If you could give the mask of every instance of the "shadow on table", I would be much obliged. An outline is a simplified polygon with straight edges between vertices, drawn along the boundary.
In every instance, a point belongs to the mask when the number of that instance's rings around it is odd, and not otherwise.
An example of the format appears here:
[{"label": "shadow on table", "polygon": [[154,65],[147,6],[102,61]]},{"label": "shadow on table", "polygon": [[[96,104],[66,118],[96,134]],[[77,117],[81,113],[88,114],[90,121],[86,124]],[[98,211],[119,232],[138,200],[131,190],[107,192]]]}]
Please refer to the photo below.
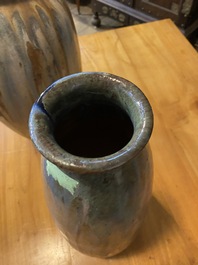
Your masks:
[{"label": "shadow on table", "polygon": [[149,206],[147,214],[133,242],[126,250],[111,259],[117,259],[122,258],[125,256],[130,256],[139,252],[144,252],[148,247],[152,247],[153,245],[158,243],[169,230],[171,230],[174,225],[175,222],[173,218],[163,207],[155,197],[152,197]]}]

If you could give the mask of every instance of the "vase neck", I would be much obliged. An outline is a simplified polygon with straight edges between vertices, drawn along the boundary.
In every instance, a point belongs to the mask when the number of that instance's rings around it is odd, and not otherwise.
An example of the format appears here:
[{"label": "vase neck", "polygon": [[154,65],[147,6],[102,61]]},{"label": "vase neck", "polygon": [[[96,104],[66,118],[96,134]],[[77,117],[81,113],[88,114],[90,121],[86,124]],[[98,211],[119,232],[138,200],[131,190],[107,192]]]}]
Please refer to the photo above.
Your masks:
[{"label": "vase neck", "polygon": [[135,156],[142,150],[149,140],[152,131],[153,123],[153,119],[151,107],[143,93],[132,83],[122,78],[110,74],[102,73],[80,73],[60,79],[56,82],[45,91],[34,105],[30,117],[30,131],[31,137],[36,146],[44,157],[60,167],[64,167],[70,170],[79,170],[83,172],[101,170],[101,171],[114,168],[126,162]]}]

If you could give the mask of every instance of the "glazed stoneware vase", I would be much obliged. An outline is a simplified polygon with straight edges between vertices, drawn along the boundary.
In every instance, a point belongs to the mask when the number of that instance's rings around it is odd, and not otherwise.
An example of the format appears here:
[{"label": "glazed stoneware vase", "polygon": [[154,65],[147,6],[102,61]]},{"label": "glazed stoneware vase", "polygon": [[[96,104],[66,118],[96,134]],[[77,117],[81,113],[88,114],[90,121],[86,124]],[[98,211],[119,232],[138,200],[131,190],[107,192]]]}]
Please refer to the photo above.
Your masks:
[{"label": "glazed stoneware vase", "polygon": [[29,122],[31,139],[43,157],[44,182],[49,209],[57,225],[68,241],[73,247],[81,252],[92,256],[103,257],[109,257],[117,254],[127,248],[132,241],[145,215],[152,191],[152,160],[148,142],[153,128],[153,117],[150,105],[143,93],[132,83],[115,75],[97,72],[80,73],[65,77],[52,84],[40,97],[31,110]]},{"label": "glazed stoneware vase", "polygon": [[64,76],[81,71],[80,53],[75,29],[71,14],[67,6],[66,1],[60,0],[1,0],[0,3],[0,120],[16,131],[26,136],[29,136],[28,129],[28,119],[31,108],[34,102],[47,87],[56,80]]}]

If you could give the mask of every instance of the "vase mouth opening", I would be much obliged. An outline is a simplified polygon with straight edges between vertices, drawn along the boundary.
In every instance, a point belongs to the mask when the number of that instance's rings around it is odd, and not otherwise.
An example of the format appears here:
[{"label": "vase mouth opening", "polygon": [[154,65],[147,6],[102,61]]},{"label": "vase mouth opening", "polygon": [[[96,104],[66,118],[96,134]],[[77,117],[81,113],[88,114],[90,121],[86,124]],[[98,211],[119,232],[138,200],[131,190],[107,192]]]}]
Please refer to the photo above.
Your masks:
[{"label": "vase mouth opening", "polygon": [[100,72],[83,72],[64,77],[55,82],[43,92],[38,100],[33,106],[30,115],[29,125],[31,138],[40,153],[48,160],[64,170],[82,172],[90,172],[108,170],[119,166],[135,156],[144,148],[148,141],[152,132],[153,124],[153,117],[150,105],[144,94],[132,83],[125,79],[111,74]]}]

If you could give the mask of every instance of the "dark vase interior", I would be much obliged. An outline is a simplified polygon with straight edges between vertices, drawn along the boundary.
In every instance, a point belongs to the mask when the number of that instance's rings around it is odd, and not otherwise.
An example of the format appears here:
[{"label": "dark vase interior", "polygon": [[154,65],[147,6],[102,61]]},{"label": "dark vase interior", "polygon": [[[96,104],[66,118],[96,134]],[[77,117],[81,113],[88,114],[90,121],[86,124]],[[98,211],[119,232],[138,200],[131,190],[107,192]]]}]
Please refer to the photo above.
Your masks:
[{"label": "dark vase interior", "polygon": [[75,105],[65,110],[57,120],[54,129],[54,137],[58,144],[66,151],[71,154],[82,157],[93,158],[101,157],[113,154],[123,148],[130,140],[133,134],[133,125],[131,120],[127,113],[119,106],[110,100],[108,99],[86,99],[81,101]]}]

